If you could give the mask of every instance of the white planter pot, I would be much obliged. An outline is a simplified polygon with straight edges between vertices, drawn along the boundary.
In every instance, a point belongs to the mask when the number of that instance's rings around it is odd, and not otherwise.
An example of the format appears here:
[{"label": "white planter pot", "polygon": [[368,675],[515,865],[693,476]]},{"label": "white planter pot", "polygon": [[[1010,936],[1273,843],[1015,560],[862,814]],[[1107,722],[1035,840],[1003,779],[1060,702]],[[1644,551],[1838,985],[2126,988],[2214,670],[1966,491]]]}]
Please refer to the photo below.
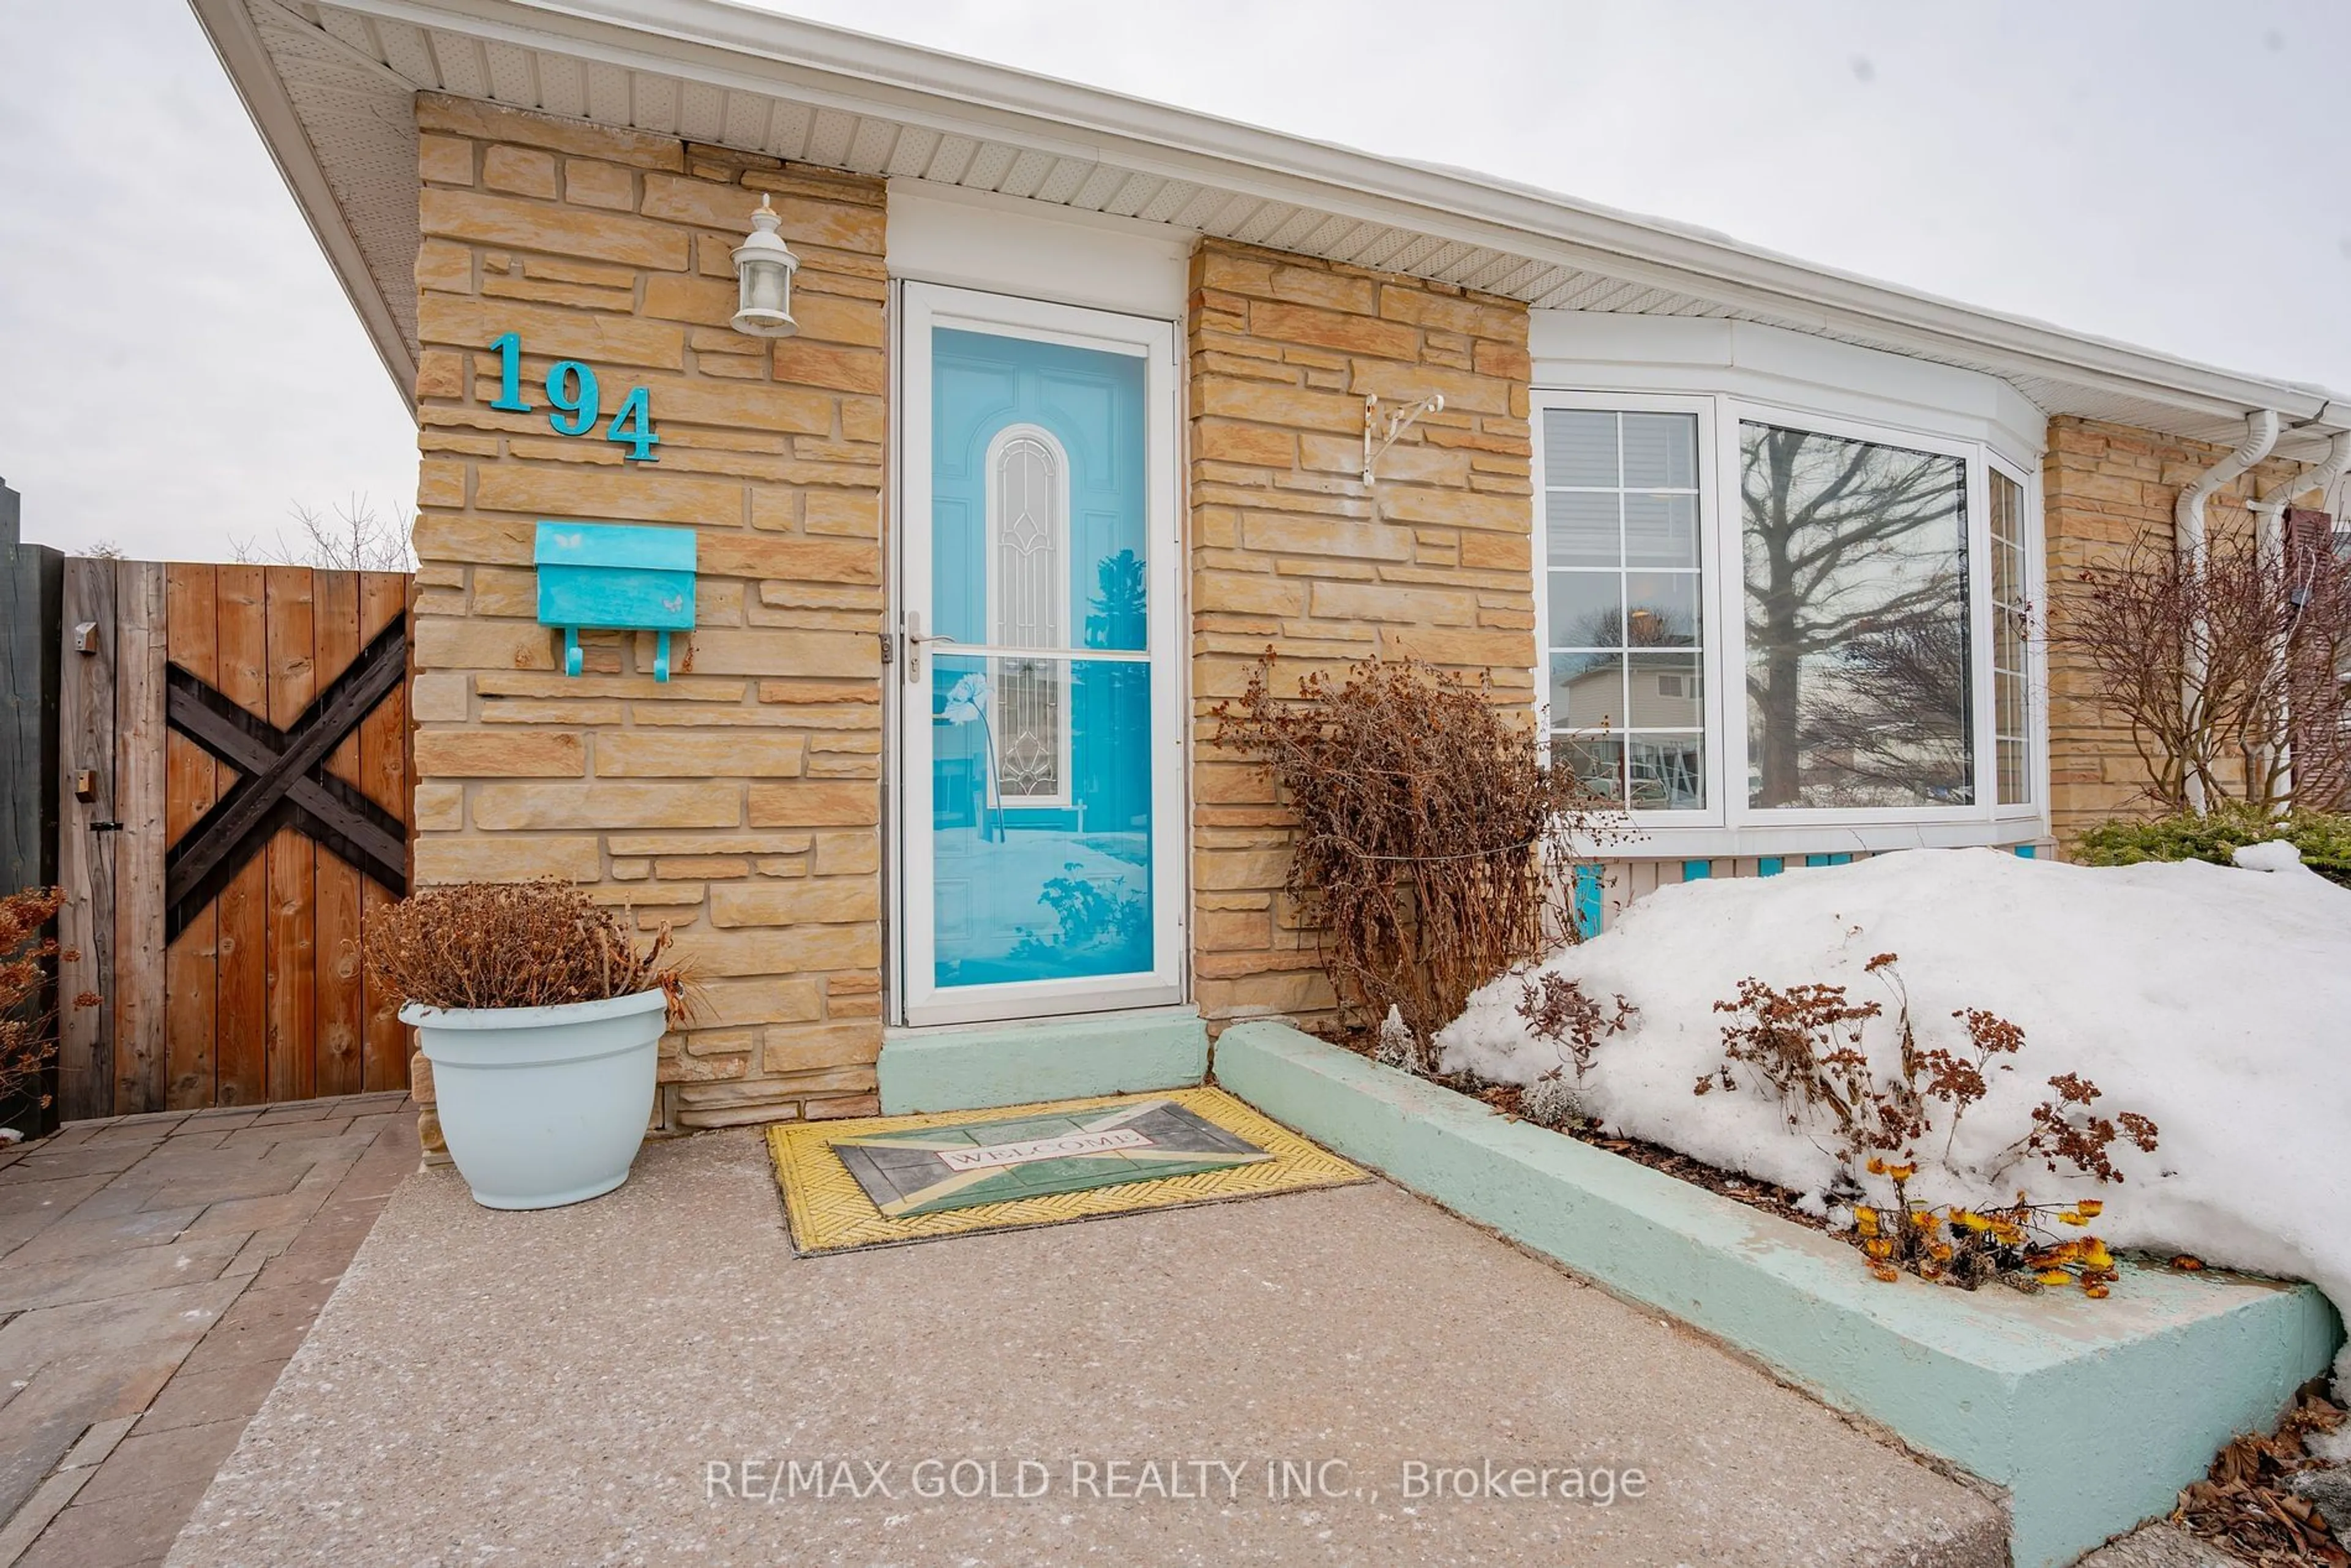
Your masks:
[{"label": "white planter pot", "polygon": [[658,1043],[664,1028],[666,998],[657,989],[600,1001],[528,1009],[439,1009],[411,1003],[399,1016],[418,1030],[420,1048],[432,1063],[435,1106],[451,1156],[480,1205],[503,1210],[552,1207],[593,1198],[622,1185],[647,1129],[655,1091]]}]

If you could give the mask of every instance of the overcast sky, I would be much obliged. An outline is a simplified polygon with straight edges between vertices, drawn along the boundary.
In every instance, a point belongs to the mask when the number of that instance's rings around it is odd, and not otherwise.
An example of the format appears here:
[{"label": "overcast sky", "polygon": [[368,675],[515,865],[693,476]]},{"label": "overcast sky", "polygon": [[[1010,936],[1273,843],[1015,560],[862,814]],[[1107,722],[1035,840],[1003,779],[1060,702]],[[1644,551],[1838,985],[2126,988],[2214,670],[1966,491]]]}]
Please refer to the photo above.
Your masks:
[{"label": "overcast sky", "polygon": [[[771,7],[1370,150],[1477,168],[1605,204],[1704,225],[1809,260],[2248,371],[2351,387],[2351,11],[2342,0],[1885,5],[1880,0],[1601,4],[1574,0],[1189,0],[1165,5],[1081,0],[808,0]],[[415,479],[411,421],[183,0],[0,0],[0,477],[23,493],[27,536],[78,550],[109,540],[136,557],[225,559],[237,538],[274,536],[296,504],[409,507]]]}]

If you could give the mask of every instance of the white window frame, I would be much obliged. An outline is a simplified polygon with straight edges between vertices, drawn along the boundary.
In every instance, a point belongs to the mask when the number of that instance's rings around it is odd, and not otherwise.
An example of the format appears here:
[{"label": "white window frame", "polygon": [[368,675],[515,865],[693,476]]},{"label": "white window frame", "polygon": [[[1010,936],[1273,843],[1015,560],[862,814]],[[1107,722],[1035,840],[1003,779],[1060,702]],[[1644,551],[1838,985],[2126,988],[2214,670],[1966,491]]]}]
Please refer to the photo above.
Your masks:
[{"label": "white window frame", "polygon": [[[1997,801],[1997,722],[1994,709],[1993,806],[1996,821],[2045,824],[2049,810],[2048,695],[2045,654],[2045,625],[2048,606],[2045,583],[2046,552],[2038,469],[2012,462],[1986,445],[1986,465],[2019,486],[2022,508],[2020,548],[2023,557],[2023,580],[2020,586],[2028,625],[2022,639],[2027,695],[2027,779],[2032,799],[2023,804],[2001,805]],[[1986,478],[1986,532],[1989,549],[1989,482]],[[1996,705],[1996,691],[1986,698]]]},{"label": "white window frame", "polygon": [[[2048,802],[2046,670],[2041,637],[2026,637],[2031,727],[2029,805],[1999,806],[1991,637],[1989,472],[1996,468],[2022,488],[2026,602],[2037,612],[2043,603],[2045,550],[2041,491],[2033,467],[1996,450],[1989,442],[1926,430],[1902,422],[1828,415],[1764,398],[1724,392],[1538,387],[1531,394],[1537,655],[1533,676],[1538,706],[1548,706],[1550,688],[1550,562],[1543,423],[1549,410],[1695,413],[1698,417],[1701,637],[1708,804],[1704,810],[1629,811],[1642,837],[1617,852],[1632,855],[1746,855],[2018,843],[2047,837]],[[1974,805],[1855,809],[1755,808],[1748,803],[1743,513],[1725,477],[1740,474],[1740,425],[1750,422],[1959,458],[1966,466]]]},{"label": "white window frame", "polygon": [[[1704,695],[1700,716],[1706,756],[1706,806],[1703,810],[1637,810],[1627,813],[1645,832],[1678,831],[1696,826],[1723,826],[1723,761],[1719,742],[1725,713],[1718,649],[1721,621],[1716,596],[1722,571],[1720,532],[1711,510],[1719,504],[1718,452],[1712,437],[1715,399],[1637,393],[1538,392],[1533,399],[1537,660],[1533,689],[1539,707],[1547,709],[1551,690],[1551,616],[1549,516],[1543,414],[1550,410],[1618,413],[1696,414],[1698,421],[1697,446],[1699,548],[1700,675]],[[1546,746],[1552,732],[1548,711],[1543,715]]]}]

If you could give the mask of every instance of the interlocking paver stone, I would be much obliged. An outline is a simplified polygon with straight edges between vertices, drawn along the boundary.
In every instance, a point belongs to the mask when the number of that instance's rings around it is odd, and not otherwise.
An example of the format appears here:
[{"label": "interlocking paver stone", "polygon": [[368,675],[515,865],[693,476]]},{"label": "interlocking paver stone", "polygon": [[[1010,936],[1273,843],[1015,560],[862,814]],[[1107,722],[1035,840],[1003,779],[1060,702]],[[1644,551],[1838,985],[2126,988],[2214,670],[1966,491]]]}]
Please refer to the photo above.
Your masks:
[{"label": "interlocking paver stone", "polygon": [[207,1423],[136,1433],[120,1442],[78,1496],[77,1507],[131,1495],[145,1488],[208,1484],[222,1460],[233,1450],[247,1419],[241,1415]]},{"label": "interlocking paver stone", "polygon": [[16,1568],[139,1568],[162,1560],[182,1524],[202,1496],[205,1486],[201,1482],[173,1487],[162,1487],[97,1503],[84,1503],[78,1499],[54,1521]]},{"label": "interlocking paver stone", "polygon": [[32,1544],[14,1564],[120,1568],[158,1561],[340,1277],[390,1190],[419,1160],[404,1095],[371,1095],[268,1108],[244,1107],[74,1124],[0,1160],[0,1568],[26,1539]]}]

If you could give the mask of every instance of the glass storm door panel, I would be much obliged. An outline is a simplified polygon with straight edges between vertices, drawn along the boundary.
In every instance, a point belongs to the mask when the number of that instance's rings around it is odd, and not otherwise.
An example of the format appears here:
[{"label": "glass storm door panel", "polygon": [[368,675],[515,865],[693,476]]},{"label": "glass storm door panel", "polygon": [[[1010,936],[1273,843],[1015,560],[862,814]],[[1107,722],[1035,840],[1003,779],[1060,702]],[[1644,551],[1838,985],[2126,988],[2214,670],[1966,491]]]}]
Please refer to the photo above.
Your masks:
[{"label": "glass storm door panel", "polygon": [[1172,680],[1158,661],[1171,650],[1172,495],[1172,363],[1164,324],[909,284],[903,456],[907,476],[901,590],[909,652],[902,668],[899,786],[903,885],[897,925],[907,1022],[1031,1016],[1180,999],[1180,866]]}]

